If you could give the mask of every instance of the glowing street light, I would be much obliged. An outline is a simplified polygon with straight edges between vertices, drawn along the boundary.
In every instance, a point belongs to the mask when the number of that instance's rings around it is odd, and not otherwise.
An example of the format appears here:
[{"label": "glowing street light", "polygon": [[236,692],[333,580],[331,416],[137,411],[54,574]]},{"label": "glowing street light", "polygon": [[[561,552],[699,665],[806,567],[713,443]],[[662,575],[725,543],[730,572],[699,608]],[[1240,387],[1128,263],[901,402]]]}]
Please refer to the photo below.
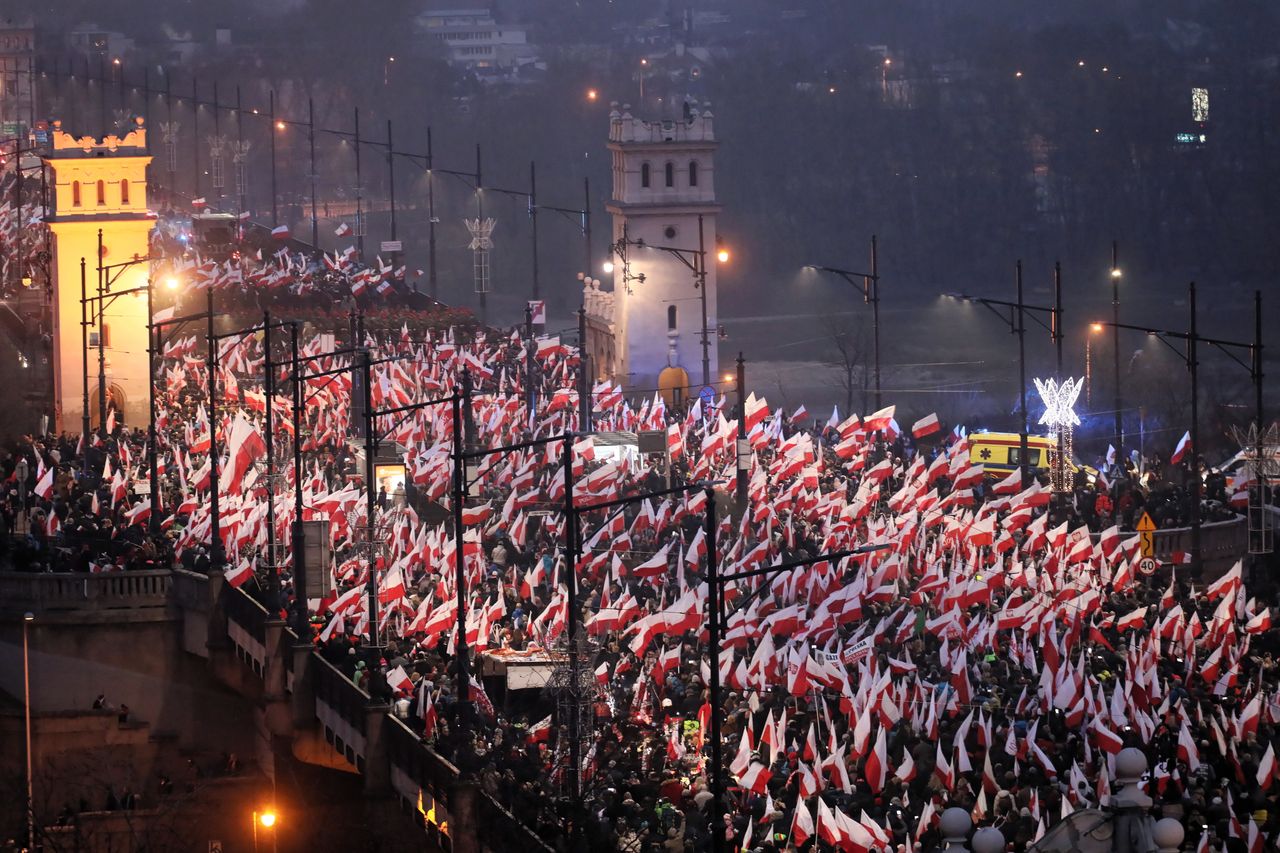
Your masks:
[{"label": "glowing street light", "polygon": [[717,261],[720,263],[728,263],[731,257],[728,249],[722,247],[717,252]]},{"label": "glowing street light", "polygon": [[176,290],[180,287],[181,283],[179,279],[175,276],[171,275],[165,278],[165,285],[170,291]]},{"label": "glowing street light", "polygon": [[614,272],[614,265],[611,260],[607,260],[602,264],[602,269],[605,274],[610,274]]},{"label": "glowing street light", "polygon": [[266,811],[258,814],[258,822],[265,828],[270,828],[274,827],[277,821],[277,815],[271,811]]},{"label": "glowing street light", "polygon": [[587,100],[593,102],[598,99],[598,92],[596,88],[591,88],[587,90],[586,95]]}]

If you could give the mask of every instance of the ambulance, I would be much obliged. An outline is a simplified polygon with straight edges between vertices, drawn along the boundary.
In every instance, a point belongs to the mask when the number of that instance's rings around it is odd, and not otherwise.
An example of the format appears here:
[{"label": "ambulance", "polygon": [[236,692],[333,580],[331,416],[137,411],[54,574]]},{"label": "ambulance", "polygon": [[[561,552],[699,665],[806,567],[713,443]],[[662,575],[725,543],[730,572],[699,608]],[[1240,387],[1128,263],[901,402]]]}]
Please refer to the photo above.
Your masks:
[{"label": "ambulance", "polygon": [[[970,464],[983,464],[984,473],[991,477],[1003,478],[1020,466],[1021,435],[1014,433],[973,432],[968,435]],[[1037,473],[1050,474],[1050,451],[1056,448],[1055,438],[1028,434],[1027,439],[1028,468]],[[1084,470],[1091,484],[1096,478],[1096,470],[1069,460],[1072,471]]]}]

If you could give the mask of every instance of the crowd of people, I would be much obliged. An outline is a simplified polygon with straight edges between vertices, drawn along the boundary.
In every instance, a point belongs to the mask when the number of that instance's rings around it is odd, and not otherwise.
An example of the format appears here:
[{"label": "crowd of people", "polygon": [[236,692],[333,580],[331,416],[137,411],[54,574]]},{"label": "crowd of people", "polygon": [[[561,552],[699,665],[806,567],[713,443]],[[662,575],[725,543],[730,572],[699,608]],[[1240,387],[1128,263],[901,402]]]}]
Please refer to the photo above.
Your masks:
[{"label": "crowd of people", "polygon": [[[1142,748],[1153,771],[1146,786],[1160,814],[1180,818],[1203,849],[1262,850],[1280,838],[1275,742],[1280,735],[1274,581],[1238,565],[1215,578],[1178,566],[1143,575],[1132,520],[1141,509],[1167,527],[1187,520],[1189,471],[1114,476],[1056,501],[1043,482],[1011,485],[972,463],[961,433],[899,428],[893,406],[859,419],[771,411],[763,397],[671,408],[658,396],[633,406],[611,382],[595,383],[588,406],[595,429],[665,432],[667,453],[648,456],[585,437],[576,392],[577,353],[554,338],[482,330],[410,329],[364,330],[373,409],[398,409],[453,393],[465,371],[474,389],[460,428],[445,404],[372,419],[380,441],[402,455],[404,492],[382,491],[369,520],[351,397],[364,376],[343,371],[303,381],[304,404],[296,419],[285,370],[267,398],[262,337],[228,338],[212,389],[200,349],[179,336],[162,355],[157,449],[160,472],[153,520],[144,429],[118,424],[84,448],[78,436],[28,438],[5,454],[3,510],[17,568],[98,572],[170,566],[216,571],[281,613],[297,607],[290,562],[281,567],[278,599],[266,576],[268,540],[288,544],[300,487],[304,519],[329,521],[332,591],[310,605],[317,649],[361,687],[387,698],[413,729],[558,850],[703,851],[718,834],[728,849],[929,850],[943,809],[959,805],[1022,851],[1075,811],[1107,802],[1119,749]],[[515,689],[473,672],[460,703],[456,653],[542,655],[561,662],[572,622],[594,687],[583,707],[581,749],[572,750],[562,696]],[[480,466],[459,543],[448,517],[454,429],[471,448],[493,450]],[[722,655],[710,661],[708,554],[714,549],[721,577],[809,559],[810,566],[725,582]],[[334,334],[304,326],[303,370],[323,374],[353,364]],[[641,494],[734,477],[739,417],[752,449],[745,504],[727,487],[709,499],[701,487],[644,498]],[[621,510],[584,510],[568,525],[566,490],[575,506],[637,495]],[[1206,476],[1206,520],[1229,511],[1230,497]],[[716,808],[708,745],[722,741],[724,793]],[[464,637],[457,637],[456,548],[464,554]],[[211,549],[210,489],[219,488],[221,549]],[[575,565],[566,564],[566,534],[576,528],[581,549]],[[868,546],[878,550],[824,561],[821,555]],[[284,481],[265,476],[269,447]],[[713,702],[723,710],[722,731],[710,731]],[[380,545],[372,559],[362,537],[372,528]],[[220,459],[215,482],[209,452],[216,433]],[[709,694],[711,666],[720,672],[721,695]],[[383,651],[377,660],[365,653],[373,631]],[[365,592],[372,570],[377,613]]]}]

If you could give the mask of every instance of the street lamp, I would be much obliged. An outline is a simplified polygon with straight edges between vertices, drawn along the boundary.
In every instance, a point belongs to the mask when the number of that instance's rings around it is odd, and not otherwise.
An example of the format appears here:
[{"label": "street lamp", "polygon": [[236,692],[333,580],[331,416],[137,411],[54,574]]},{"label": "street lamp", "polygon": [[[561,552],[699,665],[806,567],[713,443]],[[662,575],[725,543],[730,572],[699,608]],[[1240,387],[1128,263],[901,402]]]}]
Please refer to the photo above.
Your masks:
[{"label": "street lamp", "polygon": [[255,853],[259,848],[259,829],[261,828],[265,833],[269,833],[271,838],[271,850],[276,850],[277,842],[275,829],[278,821],[278,816],[273,807],[268,806],[261,812],[254,810],[252,818],[252,824],[254,847]]},{"label": "street lamp", "polygon": [[606,260],[602,265],[602,269],[605,274],[613,274],[615,266],[611,260]]},{"label": "street lamp", "polygon": [[875,395],[877,410],[883,407],[881,391],[881,362],[879,320],[879,304],[878,243],[876,235],[872,235],[870,246],[870,272],[859,272],[822,265],[806,264],[806,269],[829,273],[840,277],[853,286],[862,288],[864,303],[872,305],[873,347]]},{"label": "street lamp", "polygon": [[[1199,335],[1197,329],[1197,294],[1195,282],[1191,282],[1188,289],[1189,319],[1188,329],[1184,332],[1164,330],[1130,324],[1111,323],[1115,328],[1143,332],[1150,338],[1154,337],[1182,358],[1190,375],[1190,438],[1192,454],[1191,467],[1191,549],[1193,570],[1201,567],[1201,511],[1200,502],[1202,482],[1197,470],[1195,460],[1201,449],[1199,432],[1198,373],[1198,344],[1208,345],[1221,351],[1242,367],[1249,371],[1255,396],[1255,415],[1259,430],[1263,429],[1264,417],[1263,401],[1262,320],[1261,291],[1255,291],[1254,305],[1255,319],[1254,339],[1251,343],[1209,338]],[[1185,352],[1170,343],[1170,339],[1185,341]],[[1246,350],[1249,357],[1248,364],[1236,354],[1236,350]]]},{"label": "street lamp", "polygon": [[[707,265],[703,216],[698,215],[698,249],[693,249],[651,244],[642,239],[630,239],[625,227],[619,240],[610,246],[610,251],[621,259],[624,285],[630,292],[630,281],[645,282],[645,274],[630,274],[627,253],[628,246],[633,246],[661,251],[675,257],[693,273],[695,289],[699,290],[701,311],[702,385],[707,386],[711,383],[710,359],[709,354],[710,347],[707,311]],[[718,235],[716,257],[720,263],[727,263],[730,258],[730,251],[721,245]],[[605,272],[612,270],[612,262],[606,261]]]},{"label": "street lamp", "polygon": [[[1028,313],[1035,322],[1050,333],[1051,339],[1056,345],[1057,365],[1056,373],[1060,378],[1062,371],[1062,300],[1060,266],[1055,263],[1055,303],[1053,307],[1029,305],[1023,301],[1023,287],[1022,264],[1020,260],[1015,265],[1016,302],[978,297],[952,292],[943,294],[943,299],[952,299],[983,305],[1009,327],[1019,340],[1019,360],[1020,439],[1019,462],[1024,488],[1029,486],[1028,449],[1028,419],[1026,395],[1025,320]],[[1059,461],[1065,466],[1064,449],[1060,444],[1058,450]],[[1047,314],[1049,318],[1048,324],[1039,318],[1038,314]],[[1008,309],[1008,316],[1004,314],[1001,309]]]},{"label": "street lamp", "polygon": [[24,688],[24,709],[26,764],[26,802],[28,841],[28,850],[35,850],[35,829],[33,783],[32,733],[31,714],[29,647],[29,628],[34,619],[34,614],[28,611],[23,614],[23,666]]}]

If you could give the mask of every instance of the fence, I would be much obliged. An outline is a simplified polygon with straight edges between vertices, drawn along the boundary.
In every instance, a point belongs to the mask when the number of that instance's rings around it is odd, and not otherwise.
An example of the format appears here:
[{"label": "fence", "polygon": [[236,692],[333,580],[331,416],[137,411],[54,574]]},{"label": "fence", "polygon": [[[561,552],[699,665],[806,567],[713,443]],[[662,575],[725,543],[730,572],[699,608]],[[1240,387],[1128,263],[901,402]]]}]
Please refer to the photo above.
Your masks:
[{"label": "fence", "polygon": [[0,611],[44,613],[60,611],[159,608],[166,606],[172,584],[172,573],[167,570],[91,574],[0,572]]}]

